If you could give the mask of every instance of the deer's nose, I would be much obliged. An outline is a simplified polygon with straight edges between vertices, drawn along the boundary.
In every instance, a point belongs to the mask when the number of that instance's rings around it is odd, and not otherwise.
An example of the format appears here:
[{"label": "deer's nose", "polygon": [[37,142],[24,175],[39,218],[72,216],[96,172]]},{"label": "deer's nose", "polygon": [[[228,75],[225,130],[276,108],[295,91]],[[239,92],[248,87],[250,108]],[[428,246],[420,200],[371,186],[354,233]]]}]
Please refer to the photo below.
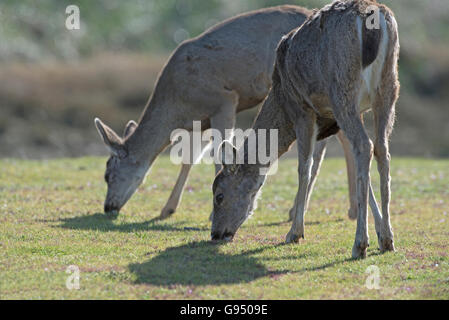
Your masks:
[{"label": "deer's nose", "polygon": [[212,232],[211,235],[211,239],[212,241],[216,241],[221,240],[221,233],[216,231],[214,232]]},{"label": "deer's nose", "polygon": [[217,231],[215,231],[211,233],[211,240],[214,241],[218,241],[223,240],[228,241],[232,241],[234,236],[234,233],[230,232],[227,232],[221,233]]},{"label": "deer's nose", "polygon": [[108,218],[112,219],[116,219],[118,216],[119,212],[119,208],[116,206],[112,204],[105,204],[104,207],[104,212]]},{"label": "deer's nose", "polygon": [[232,241],[234,237],[234,233],[230,232],[225,232],[223,236],[223,240],[228,241],[226,242]]}]

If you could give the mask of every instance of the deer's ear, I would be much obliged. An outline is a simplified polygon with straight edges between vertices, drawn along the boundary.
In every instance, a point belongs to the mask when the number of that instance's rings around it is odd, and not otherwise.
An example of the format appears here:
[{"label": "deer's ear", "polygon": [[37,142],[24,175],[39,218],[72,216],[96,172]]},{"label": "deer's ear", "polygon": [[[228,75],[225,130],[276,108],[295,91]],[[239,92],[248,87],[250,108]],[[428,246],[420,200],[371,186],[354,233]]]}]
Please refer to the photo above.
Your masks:
[{"label": "deer's ear", "polygon": [[220,144],[220,145],[218,149],[218,154],[220,157],[223,168],[233,173],[235,172],[237,167],[236,165],[237,161],[238,151],[233,145],[232,143],[226,140]]},{"label": "deer's ear", "polygon": [[128,137],[130,135],[134,132],[138,125],[134,120],[130,120],[127,124],[124,130],[123,137],[124,138]]},{"label": "deer's ear", "polygon": [[222,165],[224,165],[235,164],[237,159],[237,150],[233,145],[232,143],[226,140],[224,140],[220,145],[218,149],[218,154],[220,158]]},{"label": "deer's ear", "polygon": [[95,125],[99,133],[107,148],[111,154],[120,158],[126,157],[127,153],[123,145],[122,139],[109,127],[102,122],[99,118],[95,118]]}]

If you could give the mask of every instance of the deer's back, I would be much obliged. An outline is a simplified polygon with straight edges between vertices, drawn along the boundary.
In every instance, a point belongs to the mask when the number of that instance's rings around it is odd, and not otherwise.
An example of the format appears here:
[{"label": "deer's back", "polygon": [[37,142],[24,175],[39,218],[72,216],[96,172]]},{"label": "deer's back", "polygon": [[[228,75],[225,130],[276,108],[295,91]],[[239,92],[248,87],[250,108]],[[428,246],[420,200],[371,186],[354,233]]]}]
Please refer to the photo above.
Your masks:
[{"label": "deer's back", "polygon": [[294,6],[280,6],[247,13],[225,21],[197,37],[183,43],[174,52],[161,75],[156,91],[168,86],[176,89],[181,97],[185,100],[193,100],[204,94],[209,95],[221,90],[231,90],[239,93],[240,101],[239,109],[251,107],[262,101],[267,94],[271,86],[271,76],[274,64],[276,47],[282,36],[303,23],[310,12],[300,7]]},{"label": "deer's back", "polygon": [[[296,98],[306,102],[309,106],[313,107],[319,116],[333,119],[332,108],[330,101],[331,87],[338,83],[339,88],[350,90],[354,85],[354,81],[362,81],[362,91],[360,101],[364,106],[370,106],[368,96],[380,86],[381,75],[392,61],[387,61],[387,56],[397,44],[397,30],[392,12],[387,8],[369,1],[355,1],[337,1],[312,15],[301,27],[290,32],[279,46],[277,62],[282,84],[290,92],[294,92]],[[366,7],[374,4],[380,7],[380,29],[369,33],[364,29],[367,16]]]}]

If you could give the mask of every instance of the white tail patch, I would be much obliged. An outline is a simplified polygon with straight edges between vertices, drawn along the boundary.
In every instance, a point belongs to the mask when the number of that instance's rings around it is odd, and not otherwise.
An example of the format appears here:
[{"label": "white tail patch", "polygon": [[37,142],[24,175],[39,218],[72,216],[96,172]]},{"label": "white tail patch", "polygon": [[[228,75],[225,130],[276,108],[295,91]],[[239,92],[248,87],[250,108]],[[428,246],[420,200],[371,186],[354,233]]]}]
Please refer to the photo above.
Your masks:
[{"label": "white tail patch", "polygon": [[[386,20],[384,15],[381,11],[380,16],[380,27],[382,34],[381,42],[379,45],[378,55],[372,64],[362,70],[361,75],[362,83],[359,99],[360,112],[363,112],[370,109],[376,92],[379,87],[381,80],[383,70],[387,56],[389,39]],[[357,27],[360,44],[361,55],[363,51],[362,26],[363,22],[361,18],[357,16]]]}]

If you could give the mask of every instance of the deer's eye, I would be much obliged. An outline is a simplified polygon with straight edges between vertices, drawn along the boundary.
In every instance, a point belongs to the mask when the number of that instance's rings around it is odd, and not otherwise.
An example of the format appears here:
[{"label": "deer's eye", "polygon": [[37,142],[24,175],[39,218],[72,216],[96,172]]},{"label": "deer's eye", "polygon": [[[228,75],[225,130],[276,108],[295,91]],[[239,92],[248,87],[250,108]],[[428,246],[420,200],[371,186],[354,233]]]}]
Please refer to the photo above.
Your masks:
[{"label": "deer's eye", "polygon": [[216,199],[216,204],[219,205],[221,204],[224,198],[224,195],[221,193],[217,195],[215,199]]}]

